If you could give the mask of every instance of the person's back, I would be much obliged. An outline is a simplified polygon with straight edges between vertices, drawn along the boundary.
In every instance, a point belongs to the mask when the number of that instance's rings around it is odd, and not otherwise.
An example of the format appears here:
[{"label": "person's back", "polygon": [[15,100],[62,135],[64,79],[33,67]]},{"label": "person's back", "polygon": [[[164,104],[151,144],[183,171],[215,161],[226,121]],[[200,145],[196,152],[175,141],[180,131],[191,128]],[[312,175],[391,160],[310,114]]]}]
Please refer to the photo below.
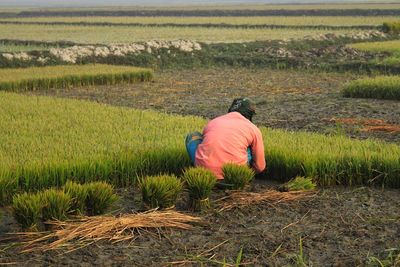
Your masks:
[{"label": "person's back", "polygon": [[234,163],[240,165],[244,165],[248,164],[248,150],[250,147],[252,158],[252,167],[258,172],[264,171],[265,167],[264,147],[261,132],[251,121],[238,112],[230,112],[227,114],[216,118],[210,121],[205,128],[203,134],[203,141],[198,146],[195,156],[195,165],[204,167],[213,171],[219,179],[223,179],[222,170],[223,165],[227,163]]}]

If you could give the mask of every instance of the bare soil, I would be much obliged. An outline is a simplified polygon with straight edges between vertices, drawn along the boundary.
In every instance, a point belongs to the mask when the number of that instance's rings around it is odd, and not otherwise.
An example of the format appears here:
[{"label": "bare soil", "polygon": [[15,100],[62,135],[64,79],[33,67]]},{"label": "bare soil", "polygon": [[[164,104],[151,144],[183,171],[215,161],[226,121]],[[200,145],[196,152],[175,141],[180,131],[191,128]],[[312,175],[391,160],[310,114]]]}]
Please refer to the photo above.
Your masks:
[{"label": "bare soil", "polygon": [[[12,242],[4,242],[0,254],[0,264],[13,263],[17,266],[221,266],[224,260],[229,264],[234,264],[242,247],[243,251],[242,263],[251,266],[299,266],[300,238],[302,239],[303,258],[307,266],[373,266],[373,256],[382,260],[388,257],[389,249],[400,249],[400,195],[398,190],[386,190],[361,187],[357,188],[341,188],[321,189],[315,196],[290,203],[271,204],[265,203],[218,213],[218,207],[207,212],[194,214],[203,217],[205,224],[196,226],[191,230],[177,230],[143,231],[134,241],[114,244],[104,241],[67,254],[60,251],[20,254],[18,248],[11,248]],[[129,189],[120,192],[123,198],[119,206],[124,212],[141,209],[139,193]],[[6,210],[0,229],[5,232],[17,231],[18,227]],[[277,185],[258,180],[252,187],[252,191],[261,191]],[[227,192],[216,190],[213,194],[213,200],[226,196]],[[185,212],[185,195],[176,208]]]},{"label": "bare soil", "polygon": [[[180,71],[172,70],[156,72],[154,82],[128,85],[73,88],[66,90],[38,91],[32,94],[47,95],[90,100],[113,105],[124,106],[142,109],[150,109],[185,115],[195,115],[207,118],[213,118],[225,113],[234,98],[244,96],[252,98],[257,104],[257,114],[253,120],[257,125],[292,130],[303,130],[331,134],[345,134],[349,136],[362,139],[374,137],[387,141],[400,143],[400,131],[390,131],[381,127],[370,128],[367,132],[362,122],[366,120],[383,120],[387,126],[396,128],[400,123],[400,101],[343,98],[340,93],[341,88],[346,82],[360,77],[353,74],[317,73],[302,71],[232,68],[223,69],[194,69]],[[345,118],[356,119],[358,123],[350,124],[335,120],[335,118]]]}]

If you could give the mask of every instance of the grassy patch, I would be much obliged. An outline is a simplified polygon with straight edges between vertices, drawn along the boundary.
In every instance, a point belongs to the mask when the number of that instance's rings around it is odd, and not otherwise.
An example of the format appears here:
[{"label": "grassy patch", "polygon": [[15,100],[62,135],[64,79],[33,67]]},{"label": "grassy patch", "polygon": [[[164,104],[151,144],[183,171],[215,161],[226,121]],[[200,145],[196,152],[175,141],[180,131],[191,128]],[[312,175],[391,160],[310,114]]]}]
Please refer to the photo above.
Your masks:
[{"label": "grassy patch", "polygon": [[72,197],[65,192],[53,189],[48,189],[39,194],[42,200],[43,205],[42,210],[42,217],[44,221],[55,220],[63,220],[67,219],[71,206]]},{"label": "grassy patch", "polygon": [[140,81],[147,81],[152,79],[152,72],[151,70],[132,67],[104,65],[99,64],[97,65],[85,65],[37,67],[16,69],[0,69],[0,90],[37,90],[55,88],[65,88],[75,86],[100,85],[107,84],[130,83]]},{"label": "grassy patch", "polygon": [[41,196],[38,194],[34,194],[24,193],[19,195],[14,195],[12,204],[14,216],[18,223],[24,228],[29,228],[33,230],[37,229],[41,219],[43,205]]},{"label": "grassy patch", "polygon": [[[178,174],[191,165],[183,141],[187,133],[202,129],[207,121],[197,117],[173,116],[161,113],[109,106],[91,102],[45,97],[33,97],[4,92],[0,92],[0,170],[0,203],[7,203],[15,192],[37,190],[54,186],[60,187],[72,178],[82,183],[94,181],[107,181],[117,186],[125,186],[134,184],[138,177],[163,173],[173,173]],[[302,132],[293,132],[261,128],[265,141],[265,151],[268,168],[266,175],[271,178],[286,181],[297,176],[314,177],[316,182],[321,185],[341,184],[345,185],[372,184],[400,188],[400,146],[371,140],[359,141],[340,136],[331,136]]]},{"label": "grassy patch", "polygon": [[11,53],[20,52],[37,51],[48,50],[49,48],[48,46],[36,45],[21,45],[17,44],[1,43],[0,41],[0,53]]},{"label": "grassy patch", "polygon": [[345,97],[366,98],[386,99],[393,100],[400,100],[400,76],[380,76],[382,77],[369,78],[356,80],[346,84],[342,91],[342,92]]}]

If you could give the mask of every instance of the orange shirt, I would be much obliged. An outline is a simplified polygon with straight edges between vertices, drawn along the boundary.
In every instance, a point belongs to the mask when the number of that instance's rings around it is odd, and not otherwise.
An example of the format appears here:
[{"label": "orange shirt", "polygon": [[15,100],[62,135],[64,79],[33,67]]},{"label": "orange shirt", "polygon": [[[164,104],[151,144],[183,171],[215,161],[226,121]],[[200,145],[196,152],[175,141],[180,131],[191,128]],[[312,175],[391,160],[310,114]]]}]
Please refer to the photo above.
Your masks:
[{"label": "orange shirt", "polygon": [[223,179],[222,166],[227,163],[234,163],[240,165],[246,165],[248,161],[247,148],[250,147],[252,151],[253,163],[252,167],[256,172],[260,172],[264,170],[266,166],[263,141],[261,132],[253,123],[237,112],[231,112],[227,114],[216,118],[208,123],[204,129],[203,134],[203,140],[197,149],[195,159],[195,165],[204,167],[214,172],[218,179]]}]

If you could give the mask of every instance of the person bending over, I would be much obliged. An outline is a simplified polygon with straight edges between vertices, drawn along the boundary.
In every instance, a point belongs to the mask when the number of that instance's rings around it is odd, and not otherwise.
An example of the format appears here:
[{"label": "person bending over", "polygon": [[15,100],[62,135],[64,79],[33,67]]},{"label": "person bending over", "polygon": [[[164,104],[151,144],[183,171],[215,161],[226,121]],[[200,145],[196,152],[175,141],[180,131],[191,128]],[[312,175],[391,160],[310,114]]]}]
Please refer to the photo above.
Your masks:
[{"label": "person bending over", "polygon": [[202,134],[198,132],[191,133],[186,138],[186,147],[193,165],[197,166],[201,166],[211,170],[215,174],[218,179],[223,179],[223,175],[222,168],[225,163],[232,163],[242,165],[248,164],[258,173],[262,172],[266,167],[266,165],[262,135],[257,126],[252,123],[252,119],[255,114],[255,106],[249,98],[236,98],[226,114],[218,117],[208,122]]}]

